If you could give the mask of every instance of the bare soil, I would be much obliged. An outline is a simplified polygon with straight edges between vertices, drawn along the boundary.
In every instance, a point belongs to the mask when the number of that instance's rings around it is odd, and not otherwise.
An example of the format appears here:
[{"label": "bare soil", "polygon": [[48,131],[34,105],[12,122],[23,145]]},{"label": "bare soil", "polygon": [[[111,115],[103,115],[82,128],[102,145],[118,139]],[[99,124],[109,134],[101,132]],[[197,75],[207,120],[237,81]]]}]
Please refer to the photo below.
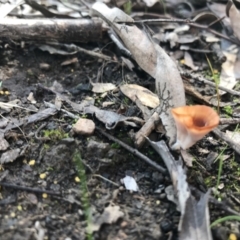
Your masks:
[{"label": "bare soil", "polygon": [[[3,163],[0,175],[0,180],[13,185],[1,186],[0,215],[0,237],[5,240],[56,239],[63,240],[96,239],[107,240],[127,239],[131,240],[170,239],[177,239],[177,228],[180,217],[175,204],[168,200],[164,190],[171,182],[168,175],[164,175],[109,140],[96,131],[92,136],[88,137],[73,135],[71,129],[75,121],[62,112],[58,113],[44,120],[14,128],[4,135],[10,144],[9,149],[19,148],[24,151],[14,162]],[[32,45],[22,48],[10,43],[8,47],[1,50],[0,65],[2,72],[2,89],[10,91],[10,95],[1,95],[1,101],[8,102],[15,99],[20,99],[22,107],[41,110],[45,109],[44,101],[54,103],[55,95],[41,88],[38,84],[51,87],[55,80],[64,87],[63,93],[77,103],[89,96],[97,99],[96,104],[100,107],[103,99],[113,99],[117,102],[111,109],[119,112],[124,97],[119,93],[110,93],[104,98],[91,92],[89,80],[95,81],[97,76],[101,76],[101,81],[114,83],[118,85],[126,80],[130,83],[136,83],[154,90],[154,80],[148,77],[138,69],[136,74],[127,70],[117,63],[107,63],[83,54],[76,54],[79,63],[61,67],[62,62],[72,58],[72,56],[57,56],[38,50]],[[202,191],[208,191],[204,180],[213,176],[211,181],[216,182],[218,164],[213,163],[210,169],[206,171],[205,164],[206,155],[203,151],[202,156],[198,156],[199,163],[194,163],[194,167],[188,171],[188,180],[191,185]],[[86,229],[88,224],[97,220],[108,206],[119,206],[123,215],[113,224],[101,224],[98,231],[88,235]],[[239,205],[230,199],[228,193],[236,198],[240,195],[224,189],[226,198],[221,199],[224,205],[210,204],[211,222],[219,217],[222,213],[227,214],[222,205],[229,206],[239,211]],[[227,225],[213,229],[214,239],[226,239],[232,231],[239,233],[239,226],[236,222],[233,226]],[[2,117],[9,119],[21,118],[33,114],[30,110],[14,108],[9,112],[1,110]],[[140,191],[136,193],[125,190],[120,180],[127,175],[132,175],[139,185]],[[128,135],[131,129],[126,127],[119,127],[107,132],[134,146]],[[164,166],[159,156],[150,147],[145,146],[141,151],[159,164]],[[230,180],[232,165],[229,163],[224,165],[224,173],[221,179],[227,184]],[[123,106],[128,110],[127,114],[135,116],[140,113],[136,110],[133,103],[129,102]],[[38,103],[32,105],[27,99],[31,91]],[[84,116],[94,120],[96,124],[104,129],[104,125],[93,116]],[[207,142],[202,142],[192,149],[193,156],[197,147],[207,147]],[[49,71],[40,68],[39,63],[46,63],[50,65]],[[71,107],[64,103],[62,108],[72,112]],[[90,210],[92,216],[87,219],[86,210]],[[156,140],[161,137],[155,134],[151,137]],[[227,149],[225,154],[233,154],[231,149]],[[76,160],[76,156],[80,157],[81,166]],[[23,186],[27,189],[21,189],[16,186]],[[31,160],[35,160],[35,164],[30,164]],[[43,189],[37,193],[36,189]]]}]

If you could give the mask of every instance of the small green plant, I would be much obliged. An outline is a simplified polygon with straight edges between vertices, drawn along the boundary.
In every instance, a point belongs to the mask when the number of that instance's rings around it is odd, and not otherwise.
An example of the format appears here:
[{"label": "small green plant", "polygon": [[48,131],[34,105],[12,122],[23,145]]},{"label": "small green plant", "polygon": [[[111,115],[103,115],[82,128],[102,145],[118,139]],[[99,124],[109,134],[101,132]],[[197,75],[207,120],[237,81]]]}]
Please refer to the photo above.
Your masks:
[{"label": "small green plant", "polygon": [[204,182],[207,187],[209,188],[213,186],[213,183],[212,183],[214,179],[213,180],[212,176],[210,176],[205,178],[204,177]]},{"label": "small green plant", "polygon": [[130,15],[132,11],[132,2],[131,1],[127,1],[123,6],[124,12],[129,15]]},{"label": "small green plant", "polygon": [[217,109],[218,115],[220,112],[220,99],[219,88],[220,78],[220,74],[217,72],[213,70],[211,63],[208,57],[206,56],[207,61],[212,74],[211,78],[214,80],[215,84],[216,91],[218,103]]},{"label": "small green plant", "polygon": [[218,172],[217,181],[216,188],[217,190],[220,183],[220,181],[223,165],[223,157],[222,156],[227,147],[226,145],[225,147],[219,155],[217,159],[219,159],[219,165]]},{"label": "small green plant", "polygon": [[147,153],[150,155],[148,156],[153,156],[155,153],[155,151],[154,151],[150,149],[149,149]]},{"label": "small green plant", "polygon": [[125,97],[124,96],[123,103],[123,104],[128,105],[130,104],[130,102],[129,98]]},{"label": "small green plant", "polygon": [[218,219],[215,221],[210,225],[211,228],[219,224],[220,223],[227,221],[240,221],[240,216],[235,215],[232,215],[228,216]]},{"label": "small green plant", "polygon": [[44,137],[48,138],[53,141],[58,140],[62,140],[60,139],[66,138],[68,137],[68,133],[66,133],[61,129],[55,129],[51,130],[45,130],[43,131]]},{"label": "small green plant", "polygon": [[121,146],[117,143],[112,143],[111,146],[111,148],[115,149],[119,149],[120,147]]},{"label": "small green plant", "polygon": [[[216,188],[217,190],[220,183],[220,181],[223,165],[223,155],[228,146],[227,144],[220,153],[216,159],[215,162],[218,160],[219,160],[219,165],[218,172],[217,181]],[[240,124],[238,124],[235,129],[234,132],[234,133],[237,132],[239,125]],[[234,135],[233,133],[233,135],[232,138]]]},{"label": "small green plant", "polygon": [[88,194],[87,181],[85,169],[83,164],[80,152],[77,150],[75,150],[73,157],[73,161],[75,164],[79,179],[81,180],[79,183],[81,191],[81,196],[80,196],[83,207],[85,218],[87,222],[87,238],[88,240],[92,240],[93,238],[90,227],[90,225],[92,222],[90,210],[90,206]]},{"label": "small green plant", "polygon": [[160,0],[158,1],[162,4],[163,8],[164,15],[168,14],[167,13],[166,5],[164,0]]},{"label": "small green plant", "polygon": [[231,115],[232,115],[233,111],[232,107],[230,106],[226,106],[223,108],[226,114]]},{"label": "small green plant", "polygon": [[43,149],[46,150],[50,149],[50,145],[45,143],[44,142]]}]

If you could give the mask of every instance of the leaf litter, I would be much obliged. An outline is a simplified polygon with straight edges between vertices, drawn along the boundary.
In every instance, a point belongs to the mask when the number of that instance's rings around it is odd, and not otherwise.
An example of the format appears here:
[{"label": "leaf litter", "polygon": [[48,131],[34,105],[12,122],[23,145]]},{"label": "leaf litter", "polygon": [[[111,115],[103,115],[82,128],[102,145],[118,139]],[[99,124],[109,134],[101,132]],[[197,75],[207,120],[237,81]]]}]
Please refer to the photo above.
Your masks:
[{"label": "leaf litter", "polygon": [[[236,72],[238,44],[236,40],[225,35],[225,27],[230,24],[224,18],[222,27],[215,15],[224,16],[225,6],[234,34],[238,38],[238,28],[236,23],[239,13],[233,1],[228,1],[228,5],[211,3],[209,7],[215,14],[201,13],[194,18],[195,22],[178,20],[171,23],[162,23],[162,27],[157,26],[150,28],[144,25],[135,24],[134,19],[118,8],[110,8],[99,2],[92,6],[93,12],[105,21],[112,28],[128,49],[134,59],[131,63],[130,70],[134,72],[137,64],[138,71],[144,70],[148,75],[147,86],[156,84],[157,98],[152,92],[137,85],[129,72],[122,71],[117,80],[113,70],[106,68],[102,71],[104,83],[93,82],[93,93],[106,93],[100,97],[111,99],[111,105],[105,105],[112,109],[102,110],[98,97],[89,99],[89,92],[82,91],[79,96],[69,94],[68,90],[74,81],[75,76],[82,78],[87,73],[90,79],[98,78],[93,70],[83,74],[78,72],[77,65],[71,65],[71,60],[62,59],[57,63],[59,67],[64,62],[64,71],[74,68],[62,79],[38,70],[36,75],[28,76],[31,80],[37,76],[37,81],[49,76],[54,85],[50,88],[39,84],[38,88],[18,95],[19,85],[12,83],[11,88],[12,93],[2,105],[4,117],[12,116],[3,124],[2,135],[2,146],[1,164],[13,170],[19,159],[27,157],[28,152],[36,156],[31,150],[37,152],[38,172],[48,172],[47,179],[37,179],[38,174],[32,175],[34,166],[24,166],[24,159],[21,168],[15,168],[15,175],[5,173],[3,180],[38,185],[44,188],[48,186],[53,189],[62,188],[68,192],[68,186],[64,189],[61,182],[68,178],[69,183],[77,172],[68,160],[73,146],[79,147],[84,156],[82,160],[86,174],[90,179],[88,187],[100,184],[101,188],[91,188],[90,198],[97,196],[91,204],[92,221],[88,227],[92,225],[91,236],[96,232],[103,235],[99,239],[105,239],[115,231],[114,235],[140,239],[145,239],[149,236],[156,239],[169,233],[176,235],[176,229],[180,239],[215,239],[219,226],[211,233],[210,228],[208,202],[209,196],[208,189],[216,185],[217,166],[212,159],[220,159],[214,155],[210,161],[213,168],[198,173],[195,168],[203,169],[201,161],[213,150],[221,157],[220,151],[226,151],[228,158],[224,163],[224,172],[237,168],[238,163],[228,157],[235,153],[239,153],[239,141],[233,137],[238,135],[238,126],[234,131],[229,124],[213,131],[220,141],[208,137],[195,144],[189,151],[193,155],[187,155],[182,152],[183,159],[187,161],[187,166],[193,165],[193,168],[186,168],[177,151],[173,154],[181,159],[176,161],[170,152],[176,140],[177,132],[171,109],[186,105],[184,86],[181,76],[188,71],[184,65],[195,71],[202,71],[202,75],[210,81],[215,78],[216,71],[209,71],[207,62],[203,60],[205,54],[212,54],[218,61],[212,63],[219,73],[222,63],[221,76],[212,86],[204,83],[193,77],[188,77],[188,82],[198,94],[194,93],[194,105],[199,102],[214,106],[208,99],[216,93],[214,88],[226,89],[220,104],[221,116],[228,113],[228,117],[237,116],[238,101],[231,94],[239,90]],[[95,144],[95,150],[88,150],[85,156],[84,144],[79,143],[81,137],[74,140],[71,135],[72,123],[69,119],[79,119],[79,115],[93,119],[94,124],[103,123],[106,129],[122,133],[130,128],[135,130],[124,135],[130,136],[138,147],[145,147],[144,141],[148,135],[157,141],[148,141],[160,155],[168,169],[171,179],[162,180],[161,174],[153,184],[153,189],[144,179],[151,179],[151,171],[138,160],[138,165],[130,158],[118,153],[118,144],[114,145],[112,149],[102,148]],[[165,224],[173,220],[164,220],[165,215],[158,206],[159,198],[163,208],[167,209],[171,206],[166,200],[164,195],[153,196],[147,195],[160,183],[173,187],[171,191],[166,191],[167,197],[172,199],[182,214],[177,220],[178,228]],[[84,16],[88,11],[86,6],[79,7],[54,1],[59,12],[47,9],[52,5],[43,6],[26,1],[27,5],[39,11],[45,16],[61,16],[72,17],[77,8]],[[121,170],[126,168],[132,168],[138,172],[137,179],[139,190],[133,178],[125,182],[126,188],[133,191],[137,189],[145,195],[135,195],[116,188],[117,195],[108,184],[120,181],[124,175]],[[201,9],[201,5],[194,2],[184,3],[172,1],[165,6],[179,17],[193,18],[194,8]],[[158,214],[151,227],[157,231],[152,231],[144,224],[138,219],[139,211],[146,214],[143,218],[152,213],[147,206],[148,202],[144,202],[144,207],[135,199],[149,197],[157,204],[150,207]],[[34,141],[31,130],[43,136],[37,140],[47,141],[43,134],[51,134],[58,137],[50,147],[45,143],[43,148],[30,145],[27,152],[21,148],[24,141]],[[36,232],[34,237],[43,239],[49,232],[68,238],[62,229],[51,227],[54,231],[37,221],[43,218],[38,216],[31,223]],[[70,55],[82,51],[80,47],[72,48],[68,45],[45,43],[41,48],[55,54]],[[128,201],[142,232],[143,236],[133,236],[131,231],[127,231],[132,222],[122,213],[128,211],[120,202]],[[82,214],[81,209],[76,211],[65,215],[64,219],[77,229],[85,229],[78,220]],[[113,57],[87,50],[82,52],[100,59],[100,65],[104,59],[117,65],[117,55]],[[78,197],[79,191],[70,191],[68,196],[76,200],[68,203],[86,206],[86,198]],[[219,200],[230,199],[228,191],[224,192],[228,183],[224,182],[217,186]],[[91,179],[91,173],[107,168],[102,179],[109,180],[98,183]],[[123,104],[118,103],[121,92],[116,90],[116,86],[126,87],[124,94],[133,101]],[[153,1],[144,1],[147,5],[161,9],[161,3]],[[154,130],[162,128],[160,137],[169,145],[169,149],[163,140],[158,143],[159,137],[154,136]],[[161,48],[150,35],[154,32],[160,35]],[[230,228],[226,230],[226,236],[238,236],[239,232]],[[72,232],[71,237],[84,238],[85,231]],[[203,191],[196,195],[191,189],[193,184]],[[130,84],[123,86],[121,76],[128,77]],[[17,105],[9,106],[10,100],[22,99]],[[6,85],[14,79],[5,72]],[[120,225],[128,227],[118,230],[113,228],[123,219]],[[58,220],[51,216],[50,222],[54,225],[54,221],[60,223],[60,217],[57,213]],[[193,123],[198,127],[202,127],[201,119]],[[229,188],[234,191],[238,187],[235,183]],[[69,136],[62,134],[59,128],[67,131]],[[47,124],[38,126],[39,121],[47,121]],[[181,29],[182,22],[190,28]],[[133,12],[136,5],[128,5]],[[135,90],[131,92],[129,87],[134,85]],[[3,196],[7,198],[8,190],[6,189]],[[131,152],[142,156],[135,149]],[[44,198],[51,206],[51,200]],[[227,48],[234,50],[226,53]],[[136,88],[142,90],[136,94]],[[113,164],[119,165],[115,170]],[[52,170],[57,171],[53,177]],[[147,107],[154,108],[151,112]],[[77,58],[80,64],[82,58]],[[127,220],[130,225],[124,225]],[[33,183],[28,182],[31,177]],[[21,11],[26,10],[24,5]],[[13,133],[18,130],[20,134]],[[111,226],[112,230],[106,232]],[[210,208],[210,213],[215,209]],[[12,9],[17,8],[13,4]],[[175,54],[177,48],[179,53]],[[48,129],[43,131],[42,127]],[[13,212],[10,216],[14,218]],[[60,169],[64,170],[59,174]],[[171,57],[165,53],[170,53]],[[84,63],[86,68],[88,63]],[[129,143],[129,139],[125,139]]]}]

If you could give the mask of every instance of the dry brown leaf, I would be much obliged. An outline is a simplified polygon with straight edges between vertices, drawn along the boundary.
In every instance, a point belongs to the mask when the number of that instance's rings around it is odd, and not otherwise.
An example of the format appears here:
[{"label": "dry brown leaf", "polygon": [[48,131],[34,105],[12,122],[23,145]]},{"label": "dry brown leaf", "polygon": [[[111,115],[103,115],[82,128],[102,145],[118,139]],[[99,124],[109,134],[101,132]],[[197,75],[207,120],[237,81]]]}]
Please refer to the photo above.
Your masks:
[{"label": "dry brown leaf", "polygon": [[79,58],[75,57],[74,58],[67,60],[61,63],[61,66],[66,66],[72,64],[78,63],[78,59]]},{"label": "dry brown leaf", "polygon": [[120,211],[120,207],[118,206],[112,206],[110,205],[104,209],[104,211],[100,217],[94,221],[93,219],[93,223],[90,223],[89,230],[91,233],[99,230],[102,224],[107,223],[107,224],[111,224],[115,222],[120,218],[124,216],[124,213]]},{"label": "dry brown leaf", "polygon": [[171,154],[164,141],[156,142],[150,141],[148,138],[148,141],[153,148],[157,151],[163,160],[166,165],[172,181],[173,186],[174,194],[168,191],[168,197],[171,197],[172,201],[176,202],[175,195],[177,196],[178,204],[179,209],[181,213],[180,221],[178,226],[179,234],[179,239],[184,240],[201,240],[203,239],[208,240],[212,240],[210,228],[209,216],[208,203],[209,192],[200,196],[200,200],[198,201],[191,195],[188,183],[186,182],[187,177],[184,169],[183,169],[181,160],[176,161]]},{"label": "dry brown leaf", "polygon": [[0,164],[9,163],[7,162],[12,162],[17,159],[17,158],[20,154],[20,149],[18,148],[14,149],[13,149],[3,153],[1,156],[0,160]]},{"label": "dry brown leaf", "polygon": [[153,93],[149,90],[141,86],[134,84],[125,84],[120,87],[120,89],[123,93],[125,95],[129,98],[134,102],[137,100],[135,99],[139,99],[142,104],[149,107],[154,108],[156,108],[160,103],[157,95]]},{"label": "dry brown leaf", "polygon": [[146,3],[147,7],[151,7],[158,2],[160,1],[158,0],[142,0]]},{"label": "dry brown leaf", "polygon": [[[235,69],[235,64],[237,57],[236,52],[237,54],[238,49],[235,48],[231,50],[228,52],[224,51],[223,53],[226,57],[226,61],[222,64],[222,68],[220,77],[220,81],[219,86],[225,87],[229,89],[233,89],[237,82],[235,76],[235,72],[234,67]],[[220,95],[221,94],[227,93],[224,91],[219,91]]]},{"label": "dry brown leaf", "polygon": [[28,98],[27,96],[27,100],[33,104],[36,104],[37,103],[34,97],[33,92],[30,92]]},{"label": "dry brown leaf", "polygon": [[91,81],[92,87],[93,85],[92,92],[98,93],[102,93],[110,91],[116,88],[116,86],[114,84],[110,83],[92,83]]},{"label": "dry brown leaf", "polygon": [[4,134],[2,133],[0,133],[0,151],[5,151],[9,146],[9,144],[4,137]]},{"label": "dry brown leaf", "polygon": [[1,19],[5,17],[12,11],[17,7],[25,2],[22,0],[17,0],[16,2],[12,2],[12,3],[5,1],[7,2],[2,2],[0,5],[0,17]]},{"label": "dry brown leaf", "polygon": [[198,67],[194,65],[194,63],[192,57],[189,52],[185,51],[184,58],[184,64],[189,67],[193,70],[195,71],[198,70]]},{"label": "dry brown leaf", "polygon": [[230,19],[231,25],[234,33],[236,37],[240,40],[240,23],[239,25],[240,19],[240,14],[238,10],[232,0],[229,0],[226,7],[226,13],[227,15]]},{"label": "dry brown leaf", "polygon": [[234,141],[234,142],[239,143],[240,143],[240,133],[238,132],[234,132],[227,130],[226,133],[226,135]]},{"label": "dry brown leaf", "polygon": [[126,117],[122,115],[116,113],[112,111],[104,110],[102,110],[92,105],[84,108],[83,111],[86,114],[95,114],[96,118],[100,121],[104,123],[105,123],[105,127],[108,129],[114,129],[118,124],[122,124],[134,127],[138,127],[139,125],[143,125],[144,121],[141,119],[137,117]]}]

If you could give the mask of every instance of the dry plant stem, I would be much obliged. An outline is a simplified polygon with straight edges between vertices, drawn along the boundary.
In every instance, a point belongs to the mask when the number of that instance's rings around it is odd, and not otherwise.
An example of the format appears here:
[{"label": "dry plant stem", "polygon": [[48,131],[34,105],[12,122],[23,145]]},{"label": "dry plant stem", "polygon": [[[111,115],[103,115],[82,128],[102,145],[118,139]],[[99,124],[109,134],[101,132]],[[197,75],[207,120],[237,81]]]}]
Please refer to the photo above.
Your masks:
[{"label": "dry plant stem", "polygon": [[234,210],[227,206],[226,205],[225,203],[220,202],[216,199],[215,198],[210,196],[209,198],[209,202],[213,203],[214,204],[225,211],[225,212],[235,215],[240,216],[240,213]]},{"label": "dry plant stem", "polygon": [[9,19],[5,18],[1,20],[0,27],[0,36],[16,40],[28,40],[47,41],[82,42],[86,42],[100,40],[102,37],[102,22],[98,20],[80,19],[71,19],[73,20],[65,19]]},{"label": "dry plant stem", "polygon": [[212,105],[207,99],[194,89],[194,87],[193,87],[186,81],[184,81],[184,87],[186,94],[190,95],[197,99],[202,103],[210,106]]},{"label": "dry plant stem", "polygon": [[188,47],[187,49],[183,49],[181,50],[186,50],[199,53],[213,53],[214,51],[213,50],[203,49],[199,49]]},{"label": "dry plant stem", "polygon": [[96,57],[107,61],[111,61],[113,62],[112,58],[104,54],[95,52],[90,50],[87,50],[78,46],[74,44],[68,44],[52,43],[53,42],[49,43],[49,45],[58,46],[62,46],[66,48],[70,51],[73,51],[82,52],[93,57]]},{"label": "dry plant stem", "polygon": [[[198,74],[190,73],[181,69],[180,68],[180,73],[182,76],[183,77],[187,78],[191,78],[195,80],[203,82],[215,88],[216,87],[215,83],[211,81],[204,78]],[[240,92],[236,91],[220,86],[218,86],[219,89],[229,93],[233,95],[240,96]]]},{"label": "dry plant stem", "polygon": [[112,141],[116,142],[117,143],[121,146],[127,150],[131,153],[143,160],[150,165],[155,168],[159,171],[164,174],[167,174],[167,170],[164,168],[160,166],[144,155],[137,150],[129,146],[116,138],[105,132],[105,131],[98,127],[95,128],[101,133],[101,134],[105,136]]},{"label": "dry plant stem", "polygon": [[28,5],[35,10],[36,10],[42,13],[43,16],[49,18],[68,18],[72,19],[73,17],[59,13],[53,13],[46,8],[42,5],[37,2],[38,1],[32,0],[25,0],[26,4]]},{"label": "dry plant stem", "polygon": [[50,138],[48,137],[39,137],[38,135],[41,130],[46,126],[47,126],[47,123],[44,123],[36,130],[35,134],[34,134],[36,139],[38,140],[45,141],[50,140]]},{"label": "dry plant stem", "polygon": [[0,182],[0,186],[11,188],[18,190],[31,192],[40,193],[40,194],[45,193],[51,195],[61,195],[61,193],[59,192],[55,192],[47,190],[35,188],[28,187],[22,186],[17,185],[5,182]]},{"label": "dry plant stem", "polygon": [[150,12],[141,12],[137,11],[139,12],[134,12],[129,15],[133,18],[138,18],[136,17],[141,18],[145,17],[144,18],[152,17],[152,18],[154,17],[159,19],[167,17],[165,15],[161,14],[154,13]]},{"label": "dry plant stem", "polygon": [[208,64],[212,74],[212,77],[215,83],[216,94],[217,98],[217,111],[219,115],[220,113],[220,100],[221,102],[219,91],[219,87],[218,89],[219,84],[217,80],[214,76],[214,73],[211,62],[210,61],[206,54],[205,55],[205,56],[207,60]]},{"label": "dry plant stem", "polygon": [[159,123],[160,119],[158,114],[155,111],[153,114],[142,127],[136,134],[135,137],[135,145],[137,148],[141,148],[145,142],[146,141],[146,137],[148,137],[153,130],[154,130],[157,123]]},{"label": "dry plant stem", "polygon": [[[195,21],[188,19],[181,19],[173,18],[169,18],[165,17],[167,18],[157,19],[150,19],[142,20],[134,21],[134,23],[183,23],[187,24],[191,23],[195,23]],[[117,21],[115,22],[120,23],[133,24],[133,22],[127,22]]]},{"label": "dry plant stem", "polygon": [[[73,119],[79,119],[79,116],[76,115],[62,108],[59,110],[64,113],[69,117]],[[55,104],[53,104],[49,102],[44,101],[44,105],[49,108],[55,108],[56,110],[56,108]]]},{"label": "dry plant stem", "polygon": [[110,183],[115,186],[117,187],[121,186],[120,185],[102,176],[98,174],[94,174],[91,176],[96,177],[103,179],[103,180],[108,182],[109,183]]},{"label": "dry plant stem", "polygon": [[4,178],[9,174],[9,170],[5,170],[5,171],[1,173],[0,180],[0,182],[3,181]]},{"label": "dry plant stem", "polygon": [[235,142],[224,133],[222,132],[217,128],[211,131],[218,137],[223,140],[234,150],[239,154],[240,154],[240,145]]},{"label": "dry plant stem", "polygon": [[125,47],[122,42],[118,37],[113,31],[114,30],[109,30],[108,33],[109,36],[116,45],[120,50],[123,53],[127,56],[132,58],[132,55],[130,51],[126,48]]},{"label": "dry plant stem", "polygon": [[[167,168],[169,173],[171,176],[173,184],[174,185],[173,173],[173,169],[176,170],[175,168],[177,163],[176,161],[170,152],[169,149],[166,144],[162,139],[161,141],[157,143],[158,146],[157,151],[163,160]],[[174,167],[173,166],[174,164]]]},{"label": "dry plant stem", "polygon": [[[19,129],[22,134],[24,137],[27,143],[29,144],[29,143],[24,132],[23,131],[20,127],[22,124],[20,124],[18,125],[13,122],[13,126],[14,126]],[[5,118],[1,113],[0,115],[3,119],[7,119],[7,120],[9,119]]]},{"label": "dry plant stem", "polygon": [[222,118],[220,119],[220,123],[221,125],[230,124],[228,125],[235,124],[239,124],[240,122],[240,118],[235,118],[231,119],[227,118]]},{"label": "dry plant stem", "polygon": [[[234,210],[229,207],[224,203],[223,202],[219,202],[218,200],[211,196],[209,196],[209,202],[210,202],[222,209],[226,212],[230,214],[231,214],[235,215],[240,216],[240,213]],[[202,194],[202,191],[201,191],[197,188],[193,186],[190,187],[191,189],[192,190],[198,193],[198,194]]]},{"label": "dry plant stem", "polygon": [[[235,44],[240,45],[240,42],[234,39],[230,38],[229,37],[218,32],[208,27],[212,25],[205,25],[199,24],[191,20],[187,19],[148,19],[146,20],[141,20],[133,22],[135,23],[145,23],[149,24],[150,23],[163,23],[167,22],[176,23],[183,23],[187,24],[192,27],[198,28],[210,32],[215,35],[219,37],[227,40]],[[121,23],[120,21],[119,23]],[[132,24],[131,22],[130,24]]]}]

